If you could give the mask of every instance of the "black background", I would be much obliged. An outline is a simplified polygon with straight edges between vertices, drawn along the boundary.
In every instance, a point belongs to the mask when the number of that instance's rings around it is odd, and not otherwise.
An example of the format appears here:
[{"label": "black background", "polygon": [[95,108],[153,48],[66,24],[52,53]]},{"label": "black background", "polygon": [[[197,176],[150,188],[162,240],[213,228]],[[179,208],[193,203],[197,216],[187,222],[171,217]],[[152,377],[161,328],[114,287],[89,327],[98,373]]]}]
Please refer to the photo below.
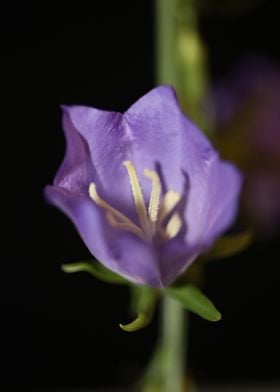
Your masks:
[{"label": "black background", "polygon": [[[127,334],[118,329],[118,322],[127,320],[128,293],[126,289],[103,284],[84,274],[68,275],[61,272],[60,265],[65,262],[87,259],[89,254],[71,224],[60,212],[46,204],[43,197],[43,186],[50,183],[62,159],[64,148],[63,134],[61,130],[59,105],[63,103],[88,105],[109,110],[123,111],[138,98],[154,86],[154,22],[153,1],[143,1],[65,2],[9,2],[2,10],[2,55],[4,67],[3,75],[8,86],[7,95],[3,94],[8,105],[8,128],[2,128],[2,174],[4,202],[2,208],[2,225],[7,237],[3,240],[8,249],[2,258],[0,286],[3,290],[0,300],[1,312],[0,384],[3,390],[34,390],[77,387],[118,386],[127,385],[136,377],[147,362],[156,340],[158,323],[156,318],[150,327],[136,334]],[[208,266],[205,291],[223,312],[223,320],[218,324],[212,324],[191,316],[189,366],[194,376],[200,383],[243,380],[256,382],[280,380],[279,358],[279,287],[280,279],[278,240],[260,242],[241,255]],[[201,18],[201,32],[209,49],[212,78],[221,76],[246,52],[262,53],[279,62],[279,25],[276,2],[264,1],[258,7],[245,13],[205,12]]]}]

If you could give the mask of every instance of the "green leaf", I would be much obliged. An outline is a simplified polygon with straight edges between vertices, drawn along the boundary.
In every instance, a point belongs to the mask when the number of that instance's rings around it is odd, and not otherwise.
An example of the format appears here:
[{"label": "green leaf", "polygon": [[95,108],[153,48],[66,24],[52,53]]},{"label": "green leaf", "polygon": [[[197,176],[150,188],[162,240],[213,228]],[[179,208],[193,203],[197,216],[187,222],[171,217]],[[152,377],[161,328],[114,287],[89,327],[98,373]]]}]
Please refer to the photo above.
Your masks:
[{"label": "green leaf", "polygon": [[184,308],[194,313],[207,320],[212,321],[218,321],[221,319],[221,315],[212,302],[194,285],[188,284],[188,285],[177,287],[171,287],[164,290],[166,294],[179,301]]},{"label": "green leaf", "polygon": [[95,261],[86,261],[82,262],[77,262],[69,264],[63,264],[61,267],[64,272],[68,273],[83,272],[87,272],[96,278],[100,280],[108,283],[119,284],[130,284],[127,280],[103,266],[103,265]]},{"label": "green leaf", "polygon": [[156,300],[158,295],[158,291],[153,288],[145,286],[136,286],[132,288],[132,309],[133,313],[137,314],[137,317],[131,322],[127,324],[119,324],[120,328],[127,332],[134,332],[143,328],[147,326],[150,322],[152,318],[154,310]]},{"label": "green leaf", "polygon": [[253,239],[253,234],[251,230],[246,231],[238,234],[234,234],[222,237],[218,239],[210,251],[204,255],[202,255],[200,259],[203,261],[206,261],[215,259],[219,259],[229,257],[241,252],[247,248],[251,243]]}]

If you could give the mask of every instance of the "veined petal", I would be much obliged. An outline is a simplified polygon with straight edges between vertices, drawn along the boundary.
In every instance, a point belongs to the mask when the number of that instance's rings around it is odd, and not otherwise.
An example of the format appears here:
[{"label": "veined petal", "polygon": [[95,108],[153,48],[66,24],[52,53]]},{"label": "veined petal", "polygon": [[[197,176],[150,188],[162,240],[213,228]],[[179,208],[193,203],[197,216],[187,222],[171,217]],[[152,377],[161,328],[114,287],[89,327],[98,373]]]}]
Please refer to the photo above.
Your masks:
[{"label": "veined petal", "polygon": [[187,226],[187,239],[190,244],[200,243],[205,245],[210,244],[224,231],[232,224],[237,212],[240,191],[242,183],[242,177],[239,171],[232,165],[221,160],[216,153],[210,155],[210,159],[205,158],[205,170],[198,173],[190,172],[190,189],[185,213],[185,217]]},{"label": "veined petal", "polygon": [[[185,180],[183,172],[185,168],[192,169],[193,165],[193,160],[196,156],[200,157],[201,151],[207,151],[211,148],[208,140],[194,126],[185,116],[182,112],[178,103],[176,94],[173,88],[169,86],[160,86],[155,88],[141,98],[133,105],[128,110],[124,115],[124,119],[128,125],[134,143],[133,152],[133,161],[139,172],[143,172],[147,167],[151,170],[156,170],[160,176],[163,183],[163,191],[171,190],[179,192],[181,195],[184,190]],[[150,191],[150,183],[143,179],[143,187],[148,195]],[[181,145],[184,141],[185,145]]]},{"label": "veined petal", "polygon": [[204,220],[204,238],[205,246],[210,245],[226,230],[232,225],[237,214],[239,199],[242,183],[242,177],[239,171],[232,164],[225,162],[217,162],[213,166],[209,177],[208,190],[208,201],[206,209],[205,207]]},{"label": "veined petal", "polygon": [[85,141],[90,155],[95,177],[90,181],[96,183],[98,191],[103,199],[117,209],[124,212],[126,215],[135,220],[136,218],[134,203],[126,170],[123,165],[123,162],[130,160],[131,154],[132,143],[128,129],[124,123],[122,114],[81,106],[70,106],[64,108],[73,126]]},{"label": "veined petal", "polygon": [[[186,240],[189,246],[195,246],[204,240],[205,232],[205,211],[215,209],[216,204],[214,199],[209,197],[213,192],[213,167],[220,168],[223,164],[218,155],[207,139],[197,127],[182,113],[173,89],[167,86],[162,86],[154,89],[135,103],[124,115],[132,134],[136,146],[133,150],[134,156],[134,164],[138,169],[147,167],[156,169],[162,180],[164,191],[174,191],[184,196],[185,200],[186,236]],[[230,205],[229,209],[224,214],[224,228],[230,219],[226,219],[226,214],[233,215],[234,208]],[[221,206],[226,206],[228,198],[225,191],[220,196]],[[237,197],[240,187],[236,187],[236,180],[229,189],[235,189],[232,200]],[[217,226],[212,233],[221,231]],[[148,184],[143,181],[145,185],[147,190]],[[227,181],[231,182],[231,175]]]},{"label": "veined petal", "polygon": [[54,179],[54,185],[63,188],[76,195],[87,194],[88,184],[94,177],[94,169],[92,165],[91,158],[85,141],[73,125],[67,112],[63,113],[63,125],[66,141],[66,149],[64,159]]}]

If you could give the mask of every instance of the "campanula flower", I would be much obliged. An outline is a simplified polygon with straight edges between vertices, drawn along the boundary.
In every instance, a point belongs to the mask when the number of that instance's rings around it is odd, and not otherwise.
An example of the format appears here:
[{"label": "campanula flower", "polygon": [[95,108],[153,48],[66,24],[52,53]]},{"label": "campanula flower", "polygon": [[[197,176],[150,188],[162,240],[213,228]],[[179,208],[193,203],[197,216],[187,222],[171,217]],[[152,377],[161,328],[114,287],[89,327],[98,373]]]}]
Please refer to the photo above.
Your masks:
[{"label": "campanula flower", "polygon": [[255,56],[244,59],[234,68],[228,77],[216,83],[214,90],[214,103],[215,117],[217,125],[220,130],[220,136],[225,139],[228,137],[229,148],[233,149],[237,148],[242,151],[246,147],[246,153],[241,163],[245,166],[252,167],[252,161],[259,161],[263,166],[263,161],[272,160],[279,162],[280,150],[280,112],[279,108],[280,94],[280,69],[275,65],[264,58]]},{"label": "campanula flower", "polygon": [[54,184],[45,188],[48,200],[62,210],[73,222],[91,253],[108,268],[134,282],[159,287],[167,286],[173,281],[232,224],[236,214],[241,181],[241,176],[234,166],[221,160],[207,139],[181,111],[172,87],[159,86],[141,98],[123,114],[79,106],[63,107],[63,125],[67,142],[65,158],[54,180]]},{"label": "campanula flower", "polygon": [[247,174],[243,192],[242,202],[243,210],[246,211],[246,215],[249,217],[251,222],[262,236],[268,237],[279,232],[280,214],[280,171],[265,169],[267,168],[254,168],[251,172]]},{"label": "campanula flower", "polygon": [[279,106],[280,98],[280,68],[263,58],[254,56],[244,60],[233,69],[229,77],[218,82],[214,90],[216,120],[219,128],[217,134],[218,144],[225,158],[233,160],[240,165],[245,173],[245,181],[243,190],[242,207],[247,216],[258,231],[264,235],[270,235],[279,228],[280,220],[280,114]]}]

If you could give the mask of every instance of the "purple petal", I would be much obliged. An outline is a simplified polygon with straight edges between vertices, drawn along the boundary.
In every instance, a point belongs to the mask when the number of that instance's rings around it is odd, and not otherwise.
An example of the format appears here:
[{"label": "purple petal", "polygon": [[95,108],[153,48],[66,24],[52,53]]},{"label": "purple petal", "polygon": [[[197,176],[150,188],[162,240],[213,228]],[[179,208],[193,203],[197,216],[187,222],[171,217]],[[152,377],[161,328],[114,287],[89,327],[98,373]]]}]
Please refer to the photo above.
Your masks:
[{"label": "purple petal", "polygon": [[111,260],[110,248],[108,246],[108,238],[106,230],[104,215],[103,213],[89,198],[84,196],[74,195],[70,192],[60,187],[54,186],[47,186],[45,190],[46,199],[65,213],[72,221],[74,223],[82,238],[92,253],[100,260]]},{"label": "purple petal", "polygon": [[96,175],[94,180],[97,184],[99,192],[105,200],[125,213],[135,221],[137,220],[128,177],[122,162],[130,159],[135,166],[139,175],[146,202],[148,202],[151,190],[151,182],[143,174],[144,169],[155,169],[161,174],[165,191],[172,189],[183,194],[185,185],[185,173],[204,171],[206,165],[203,161],[204,155],[207,159],[213,152],[208,141],[184,115],[181,111],[174,90],[168,86],[162,86],[154,89],[136,102],[124,115],[85,107],[71,107],[65,108],[73,125],[86,141],[91,155],[92,162]]},{"label": "purple petal", "polygon": [[93,168],[87,146],[85,141],[77,131],[72,124],[68,114],[64,112],[63,119],[63,125],[66,141],[66,150],[64,159],[54,179],[54,185],[63,188],[76,195],[88,194],[88,185],[90,181],[92,181],[94,169]]},{"label": "purple petal", "polygon": [[132,140],[129,131],[124,123],[122,114],[86,107],[76,106],[63,108],[69,117],[72,125],[86,142],[89,152],[91,161],[94,168],[94,177],[90,180],[96,183],[99,194],[109,203],[115,208],[123,211],[131,218],[136,219],[134,202],[132,198],[130,185],[126,170],[122,162],[131,159]]},{"label": "purple petal", "polygon": [[[133,141],[133,162],[141,174],[145,168],[155,169],[161,174],[164,184],[165,190],[172,190],[183,193],[185,184],[184,170],[193,168],[194,159],[210,149],[210,145],[207,140],[184,115],[179,106],[176,94],[173,88],[169,86],[159,86],[148,93],[141,98],[133,105],[129,109],[124,115],[125,120],[130,130]],[[149,183],[145,178],[141,178],[145,191],[149,194]]]},{"label": "purple petal", "polygon": [[[187,232],[186,237],[187,247],[196,246],[200,244],[213,242],[216,237],[229,226],[236,212],[238,195],[240,190],[241,178],[236,169],[222,162],[207,139],[181,111],[174,90],[168,86],[162,86],[154,89],[139,100],[125,113],[125,118],[132,132],[135,146],[134,148],[133,161],[138,169],[151,168],[157,169],[161,174],[166,190],[175,190],[182,195],[186,195],[186,188],[188,188],[186,215]],[[140,179],[145,184],[144,179]]]},{"label": "purple petal", "polygon": [[97,207],[88,197],[74,196],[70,193],[56,186],[48,186],[45,190],[45,194],[48,200],[54,205],[60,209],[72,220],[86,245],[92,254],[102,263],[110,269],[123,276],[133,282],[141,284],[148,284],[159,287],[163,285],[160,271],[157,261],[157,250],[149,244],[139,239],[132,234],[116,230],[110,226],[105,218],[104,212]]},{"label": "purple petal", "polygon": [[177,237],[165,243],[160,249],[158,257],[159,261],[160,269],[161,282],[164,287],[170,285],[180,274],[184,272],[188,266],[192,263],[199,254],[201,250],[199,245],[195,246],[190,246],[182,239]]},{"label": "purple petal", "polygon": [[204,216],[202,227],[204,227],[203,231],[204,237],[203,243],[206,248],[212,244],[220,235],[232,225],[237,214],[240,193],[243,180],[239,171],[232,165],[226,162],[222,162],[218,160],[213,165],[209,178],[207,195],[208,197],[205,207]]}]

